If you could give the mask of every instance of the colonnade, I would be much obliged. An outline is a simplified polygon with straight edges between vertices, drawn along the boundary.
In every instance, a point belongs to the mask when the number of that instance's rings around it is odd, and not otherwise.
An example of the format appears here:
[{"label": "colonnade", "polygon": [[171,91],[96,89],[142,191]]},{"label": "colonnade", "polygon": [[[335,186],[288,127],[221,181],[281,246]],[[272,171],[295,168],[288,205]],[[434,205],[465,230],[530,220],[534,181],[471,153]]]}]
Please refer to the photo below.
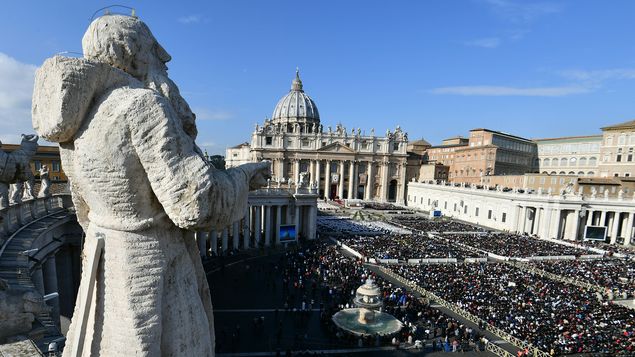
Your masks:
[{"label": "colonnade", "polygon": [[[310,182],[324,193],[323,197],[327,199],[352,199],[375,200],[384,202],[389,200],[390,172],[390,164],[389,160],[374,161],[351,159],[296,159],[290,159],[292,176],[290,180],[295,183],[299,182],[301,172],[307,172],[310,177]],[[403,204],[406,182],[406,161],[402,163],[393,163],[398,166],[398,176],[394,200]],[[276,177],[285,177],[284,159],[277,159]],[[363,193],[358,194],[360,185],[363,187]],[[379,175],[379,181],[375,182],[376,175]],[[302,170],[303,164],[306,164],[306,169]],[[359,179],[365,176],[365,182]]]},{"label": "colonnade", "polygon": [[545,193],[507,192],[463,186],[447,186],[442,184],[409,182],[407,205],[425,210],[440,210],[443,216],[448,216],[495,229],[517,233],[535,235],[543,238],[573,240],[583,240],[586,226],[606,227],[607,243],[629,245],[635,242],[635,199],[584,196],[577,193],[558,195],[550,195]]},{"label": "colonnade", "polygon": [[228,250],[245,250],[253,248],[276,246],[285,243],[286,238],[281,236],[281,227],[286,226],[286,231],[294,231],[297,239],[302,238],[312,240],[316,238],[317,218],[317,195],[301,195],[303,200],[289,199],[288,194],[282,193],[277,197],[271,197],[271,192],[275,196],[274,190],[270,190],[268,199],[250,197],[250,203],[243,217],[229,226],[222,229],[206,232],[202,231],[196,232],[196,237],[200,256],[211,256],[227,254]]}]

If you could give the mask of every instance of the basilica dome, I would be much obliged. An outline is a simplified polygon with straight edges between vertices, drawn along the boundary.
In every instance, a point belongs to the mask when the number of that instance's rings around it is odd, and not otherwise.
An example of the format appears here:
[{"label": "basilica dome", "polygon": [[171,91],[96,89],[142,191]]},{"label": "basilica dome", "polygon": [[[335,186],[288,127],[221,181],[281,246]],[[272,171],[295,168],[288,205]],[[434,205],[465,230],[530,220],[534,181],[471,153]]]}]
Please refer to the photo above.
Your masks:
[{"label": "basilica dome", "polygon": [[303,90],[303,86],[299,76],[299,71],[296,71],[296,76],[292,83],[292,87],[288,94],[281,98],[275,108],[271,119],[273,123],[295,123],[318,124],[320,122],[318,110],[315,103]]}]

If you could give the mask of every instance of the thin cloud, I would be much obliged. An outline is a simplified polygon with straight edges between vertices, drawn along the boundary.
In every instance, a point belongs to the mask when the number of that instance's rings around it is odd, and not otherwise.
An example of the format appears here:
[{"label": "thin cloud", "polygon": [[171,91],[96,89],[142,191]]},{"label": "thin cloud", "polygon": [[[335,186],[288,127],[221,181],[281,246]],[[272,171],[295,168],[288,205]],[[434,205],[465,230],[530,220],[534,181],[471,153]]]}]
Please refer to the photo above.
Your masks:
[{"label": "thin cloud", "polygon": [[205,108],[196,108],[193,110],[196,115],[197,120],[206,121],[221,121],[230,119],[234,117],[234,114],[228,111],[222,110],[212,110]]},{"label": "thin cloud", "polygon": [[200,15],[186,15],[188,16],[183,16],[178,18],[177,21],[183,24],[192,24],[201,22],[202,18]]},{"label": "thin cloud", "polygon": [[559,74],[568,79],[593,84],[598,84],[610,80],[624,80],[635,79],[635,69],[631,68],[613,68],[615,69],[591,70],[567,70],[559,72]]},{"label": "thin cloud", "polygon": [[1,141],[9,143],[20,143],[20,133],[34,133],[31,121],[31,103],[36,66],[29,64],[23,63],[1,52],[0,53],[0,133],[2,133]]},{"label": "thin cloud", "polygon": [[484,48],[491,49],[499,47],[499,46],[502,42],[500,38],[496,37],[490,37],[486,38],[482,38],[469,41],[465,43],[467,46]]},{"label": "thin cloud", "polygon": [[447,95],[478,96],[517,96],[540,97],[557,97],[587,93],[591,91],[589,88],[581,86],[544,87],[520,87],[498,86],[456,86],[454,87],[442,87],[433,89],[430,91],[432,94]]},{"label": "thin cloud", "polygon": [[563,9],[563,5],[555,2],[537,2],[523,1],[501,0],[483,0],[483,2],[487,4],[496,15],[505,20],[515,23],[526,23],[531,22],[540,17],[561,12]]}]

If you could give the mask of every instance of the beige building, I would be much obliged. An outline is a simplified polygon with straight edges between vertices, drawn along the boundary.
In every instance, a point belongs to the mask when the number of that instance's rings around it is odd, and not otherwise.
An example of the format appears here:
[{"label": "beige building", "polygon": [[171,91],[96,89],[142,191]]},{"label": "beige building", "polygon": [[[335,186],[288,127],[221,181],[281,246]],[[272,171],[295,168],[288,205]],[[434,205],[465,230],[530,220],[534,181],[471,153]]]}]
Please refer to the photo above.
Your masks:
[{"label": "beige building", "polygon": [[297,185],[301,180],[306,184],[316,188],[320,196],[329,199],[358,199],[384,201],[404,202],[406,183],[407,149],[408,141],[407,134],[398,127],[393,131],[387,130],[385,135],[376,135],[373,128],[368,134],[357,128],[348,129],[342,125],[323,127],[316,104],[303,90],[303,85],[297,72],[291,90],[276,105],[272,117],[256,127],[248,145],[244,144],[226,150],[226,166],[231,167],[250,161],[272,160],[273,181]]},{"label": "beige building", "polygon": [[457,137],[444,140],[442,145],[433,147],[428,150],[428,161],[443,164],[449,166],[449,180],[453,182],[476,183],[482,183],[485,177],[492,175],[517,175],[531,172],[536,155],[536,145],[528,139],[488,129],[479,128],[471,130],[469,138]]},{"label": "beige building", "polygon": [[602,135],[594,135],[590,136],[580,136],[540,139],[534,139],[538,149],[538,156],[535,167],[537,171],[545,174],[558,175],[599,176],[598,168],[600,153],[600,149],[602,142]]},{"label": "beige building", "polygon": [[599,166],[599,177],[630,177],[635,175],[635,163],[633,159],[633,151],[635,147],[635,120],[601,128],[603,132]]}]

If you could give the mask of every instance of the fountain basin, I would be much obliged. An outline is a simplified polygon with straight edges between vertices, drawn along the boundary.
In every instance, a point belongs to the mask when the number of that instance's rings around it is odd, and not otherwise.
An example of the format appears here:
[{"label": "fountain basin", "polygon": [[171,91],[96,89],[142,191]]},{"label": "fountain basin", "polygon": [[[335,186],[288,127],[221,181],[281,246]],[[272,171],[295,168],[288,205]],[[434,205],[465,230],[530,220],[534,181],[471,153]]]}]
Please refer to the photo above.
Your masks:
[{"label": "fountain basin", "polygon": [[391,315],[383,312],[375,311],[372,320],[360,321],[360,316],[364,315],[364,308],[350,308],[339,311],[332,316],[333,322],[340,328],[353,334],[358,336],[377,335],[383,336],[395,334],[400,331],[403,326],[402,322],[401,322]]}]

